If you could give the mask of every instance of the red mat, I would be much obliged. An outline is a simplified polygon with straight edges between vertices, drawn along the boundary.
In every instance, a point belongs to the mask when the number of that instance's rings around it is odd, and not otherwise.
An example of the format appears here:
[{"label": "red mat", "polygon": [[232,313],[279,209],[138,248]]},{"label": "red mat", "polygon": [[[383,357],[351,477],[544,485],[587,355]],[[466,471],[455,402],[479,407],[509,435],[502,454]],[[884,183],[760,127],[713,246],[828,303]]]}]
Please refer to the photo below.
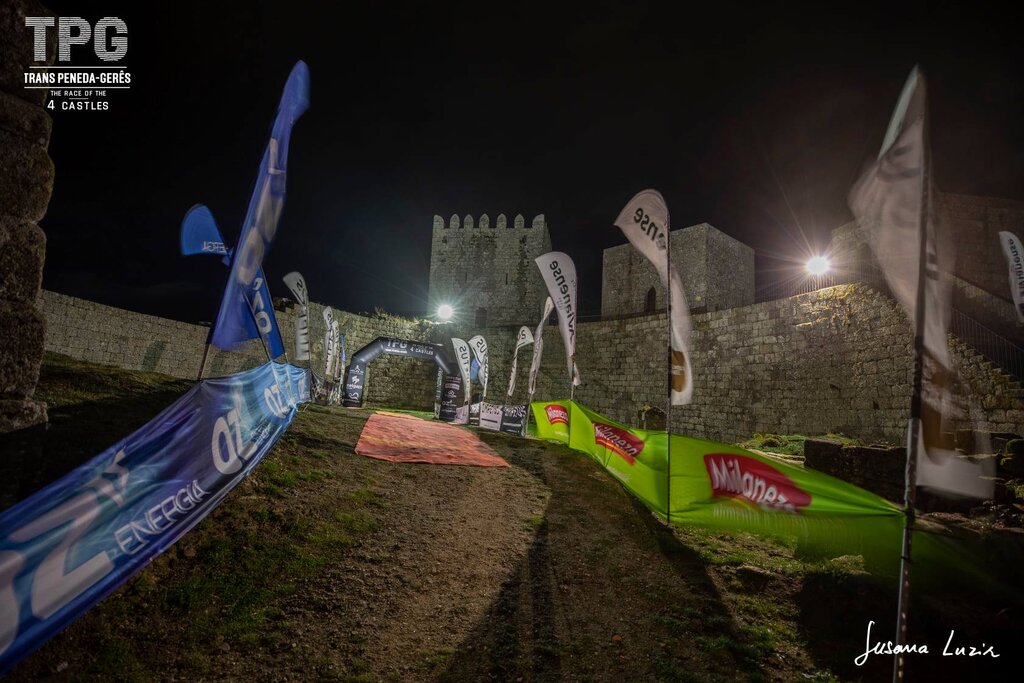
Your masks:
[{"label": "red mat", "polygon": [[508,463],[469,431],[443,422],[425,420],[406,414],[378,412],[370,416],[363,429],[355,449],[356,454],[394,462],[422,463],[492,467],[509,467]]}]

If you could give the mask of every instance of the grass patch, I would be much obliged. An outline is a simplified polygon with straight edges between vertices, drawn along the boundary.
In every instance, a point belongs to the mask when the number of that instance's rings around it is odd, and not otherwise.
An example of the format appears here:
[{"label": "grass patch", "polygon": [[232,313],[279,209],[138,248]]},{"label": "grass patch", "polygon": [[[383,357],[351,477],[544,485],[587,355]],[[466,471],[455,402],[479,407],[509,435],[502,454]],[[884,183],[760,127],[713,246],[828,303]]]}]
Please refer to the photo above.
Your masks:
[{"label": "grass patch", "polygon": [[802,457],[804,452],[804,445],[807,440],[824,440],[837,441],[845,445],[860,445],[857,440],[844,435],[831,433],[821,436],[809,436],[798,434],[793,435],[765,434],[758,433],[746,441],[739,444],[741,447],[766,452],[795,457]]},{"label": "grass patch", "polygon": [[356,489],[348,495],[348,499],[354,504],[361,507],[371,507],[381,509],[387,508],[387,501],[381,493],[368,487],[363,486]]}]

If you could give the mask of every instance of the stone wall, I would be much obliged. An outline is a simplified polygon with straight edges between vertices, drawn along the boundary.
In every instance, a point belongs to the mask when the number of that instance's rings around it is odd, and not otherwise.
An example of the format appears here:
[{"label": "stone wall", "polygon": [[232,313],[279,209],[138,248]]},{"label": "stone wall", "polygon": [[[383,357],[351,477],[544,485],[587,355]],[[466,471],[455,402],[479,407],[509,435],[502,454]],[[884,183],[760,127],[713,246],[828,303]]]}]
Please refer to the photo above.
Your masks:
[{"label": "stone wall", "polygon": [[[940,193],[937,202],[937,212],[953,253],[952,272],[946,276],[951,280],[953,306],[1017,345],[1024,345],[1024,326],[1019,322],[1012,302],[1007,269],[998,234],[1005,229],[1022,237],[1021,228],[1024,223],[1024,202],[992,198]],[[875,261],[857,224],[852,222],[834,229],[829,250],[836,268],[859,272],[875,267]]]},{"label": "stone wall", "polygon": [[[46,320],[34,304],[40,288],[45,252],[45,235],[36,223],[45,215],[53,187],[54,165],[47,152],[52,123],[44,107],[46,89],[25,89],[22,75],[34,61],[33,32],[25,27],[24,16],[53,16],[34,0],[15,0],[0,4],[0,433],[46,422],[46,405],[32,399],[42,359]],[[48,31],[47,63],[52,63],[55,52],[55,31]]]},{"label": "stone wall", "polygon": [[[680,274],[690,307],[694,312],[713,311],[754,303],[754,253],[752,249],[706,223],[672,231],[671,236],[672,265]],[[606,318],[666,309],[666,296],[653,265],[629,243],[604,250],[602,276],[602,317]],[[649,291],[654,288],[655,299],[653,307],[647,307]]]},{"label": "stone wall", "polygon": [[481,319],[485,325],[509,324],[534,317],[546,292],[534,258],[551,250],[551,242],[544,214],[536,216],[529,224],[518,214],[510,223],[502,213],[493,223],[485,213],[476,220],[468,214],[462,220],[455,214],[447,222],[440,216],[433,216],[433,227],[427,316],[432,315],[440,304],[447,303],[455,308],[457,321],[472,324]]},{"label": "stone wall", "polygon": [[[92,362],[192,379],[198,376],[209,328],[128,311],[44,290],[39,297],[39,307],[48,322],[45,350]],[[391,357],[382,357],[373,363],[368,373],[368,403],[422,409],[432,409],[435,383],[435,365]],[[346,350],[349,356],[380,335],[420,339],[424,336],[420,322],[389,316],[369,317],[338,311],[334,314],[346,339]],[[212,349],[207,365],[206,377],[222,376],[260,365],[267,360],[260,341],[249,342],[239,353]],[[311,365],[321,375],[325,364],[323,305],[312,303],[310,314]],[[294,356],[294,331],[297,309],[292,305],[277,310],[277,317],[288,355]]]},{"label": "stone wall", "polygon": [[994,198],[942,193],[938,194],[938,212],[955,244],[955,274],[964,280],[1005,299],[1010,299],[1009,279],[998,233],[1005,230],[1024,237],[1021,233],[1024,225],[1024,202]]},{"label": "stone wall", "polygon": [[[693,316],[694,403],[672,409],[672,431],[722,441],[737,442],[759,432],[818,434],[841,433],[864,439],[900,443],[904,440],[911,381],[911,333],[905,316],[891,299],[864,285],[844,285],[780,300]],[[51,326],[46,349],[88,360],[194,378],[208,328],[131,313],[45,291],[40,301]],[[584,383],[574,392],[578,401],[616,420],[639,427],[639,412],[644,406],[665,409],[667,324],[664,313],[579,324],[576,354]],[[513,346],[519,324],[477,328],[470,324],[438,324],[383,315],[369,317],[336,310],[350,356],[379,335],[448,344],[450,338],[483,334],[488,341],[490,365],[489,398],[495,403],[504,401]],[[1024,389],[964,345],[954,342],[953,353],[959,372],[955,408],[960,420],[949,428],[971,426],[984,431],[1024,433]],[[369,368],[367,403],[428,410],[432,405],[436,373],[434,364],[381,355]],[[568,373],[557,325],[548,325],[544,332],[544,356],[534,400],[564,398],[569,394]],[[262,351],[255,349],[247,354],[215,354],[209,374],[225,374],[263,361]],[[312,366],[322,369],[324,324],[320,304],[311,304]],[[525,402],[532,347],[526,347],[520,360],[517,388],[510,402]],[[294,307],[282,306],[277,313],[287,348],[293,345]],[[537,321],[522,320],[532,328]]]},{"label": "stone wall", "polygon": [[[867,440],[903,443],[910,400],[912,336],[906,317],[891,299],[864,285],[844,285],[781,300],[693,316],[694,399],[692,405],[672,408],[672,431],[722,441],[741,441],[758,432],[818,434],[841,433]],[[576,389],[576,399],[598,411],[628,424],[639,426],[639,411],[646,405],[665,409],[667,323],[664,313],[579,324],[576,353],[584,384]],[[970,349],[954,341],[952,348],[959,375],[955,411],[959,418],[949,428],[968,427],[986,431],[1024,433],[1024,388]],[[545,328],[544,354],[535,401],[567,396],[568,387],[563,348],[556,325]],[[516,327],[486,331],[492,359],[498,359],[501,371],[492,371],[492,395],[503,396]],[[530,347],[521,362],[516,401],[524,400]]]}]

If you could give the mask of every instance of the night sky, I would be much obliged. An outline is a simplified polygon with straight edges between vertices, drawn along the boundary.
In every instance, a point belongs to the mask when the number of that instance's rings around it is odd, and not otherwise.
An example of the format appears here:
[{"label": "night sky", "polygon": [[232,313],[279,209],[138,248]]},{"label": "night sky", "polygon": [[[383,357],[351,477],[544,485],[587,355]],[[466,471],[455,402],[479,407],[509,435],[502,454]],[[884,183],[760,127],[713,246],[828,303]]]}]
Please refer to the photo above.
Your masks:
[{"label": "night sky", "polygon": [[118,16],[128,23],[131,90],[112,93],[108,112],[52,112],[56,182],[48,215],[41,223],[48,236],[44,288],[116,306],[192,322],[213,319],[226,271],[215,258],[178,256],[178,228],[193,203],[208,203],[231,244],[237,237],[285,78],[298,58],[306,61],[311,71],[311,106],[293,130],[285,211],[265,267],[274,295],[287,295],[281,276],[294,269],[304,273],[313,300],[351,311],[425,313],[432,215],[547,216],[554,248],[572,255],[579,271],[581,313],[600,311],[601,249],[626,242],[612,222],[630,196],[648,186],[664,193],[676,228],[705,221],[755,248],[760,282],[783,276],[787,261],[826,246],[831,229],[850,220],[845,194],[880,144],[892,108],[909,70],[918,62],[930,82],[934,176],[943,191],[1024,199],[1024,52],[1018,23],[979,5],[960,8],[951,3],[891,3],[875,9],[822,3],[783,10],[777,2],[756,6],[587,2],[577,6],[473,3],[339,3],[261,2],[45,2],[57,15]]}]

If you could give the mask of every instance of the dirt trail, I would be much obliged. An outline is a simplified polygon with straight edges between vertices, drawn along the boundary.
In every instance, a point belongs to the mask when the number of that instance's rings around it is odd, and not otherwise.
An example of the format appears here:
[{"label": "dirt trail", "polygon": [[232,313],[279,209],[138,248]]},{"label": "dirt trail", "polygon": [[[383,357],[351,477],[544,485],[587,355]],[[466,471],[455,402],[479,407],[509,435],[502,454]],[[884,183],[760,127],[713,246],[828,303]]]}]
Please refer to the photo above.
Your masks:
[{"label": "dirt trail", "polygon": [[[891,661],[881,656],[862,669],[853,666],[867,621],[888,619],[894,600],[858,567],[856,558],[803,562],[791,546],[747,536],[689,529],[670,532],[593,461],[561,446],[482,431],[478,436],[512,465],[502,469],[393,463],[357,456],[353,447],[370,412],[308,406],[252,475],[179,543],[8,674],[7,680],[330,681],[684,681],[884,679]],[[123,435],[125,420],[141,425],[166,404],[147,375],[123,380],[76,364],[45,369],[40,388],[54,419],[38,458],[87,457],[80,442],[111,443]],[[1024,632],[1019,618],[1004,605],[950,600],[949,595],[928,597],[944,605],[942,617],[918,608],[917,634],[931,621],[946,629],[956,626],[961,637],[992,641],[992,632],[1014,643]],[[1012,648],[1006,646],[1001,660],[948,662],[939,657],[917,660],[921,681],[959,672],[997,681],[1004,670],[1019,674]],[[114,400],[121,419],[102,422]],[[33,483],[40,473],[26,467]]]},{"label": "dirt trail", "polygon": [[761,671],[753,656],[729,644],[708,650],[684,635],[684,610],[697,614],[704,637],[741,638],[700,560],[660,527],[623,489],[588,459],[557,446],[485,432],[480,436],[513,465],[503,469],[390,463],[354,455],[354,446],[368,411],[308,409],[251,477],[191,533],[148,568],[13,671],[10,680],[34,680],[42,677],[102,679],[113,673],[127,680],[520,680],[524,681],[686,679],[684,664],[731,679],[744,668]]}]

